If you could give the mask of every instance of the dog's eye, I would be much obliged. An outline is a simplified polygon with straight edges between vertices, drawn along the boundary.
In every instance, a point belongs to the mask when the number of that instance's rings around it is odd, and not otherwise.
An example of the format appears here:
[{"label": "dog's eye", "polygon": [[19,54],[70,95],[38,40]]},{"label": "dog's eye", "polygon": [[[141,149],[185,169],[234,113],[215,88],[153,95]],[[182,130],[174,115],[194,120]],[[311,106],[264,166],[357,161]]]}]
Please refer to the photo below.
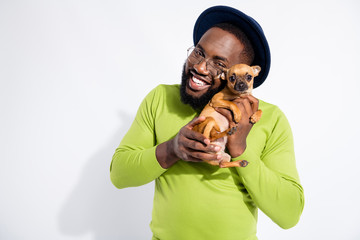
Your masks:
[{"label": "dog's eye", "polygon": [[234,74],[230,76],[229,79],[230,82],[234,82],[236,79],[235,74]]},{"label": "dog's eye", "polygon": [[251,75],[247,75],[246,78],[247,81],[251,81],[252,80],[252,76]]}]

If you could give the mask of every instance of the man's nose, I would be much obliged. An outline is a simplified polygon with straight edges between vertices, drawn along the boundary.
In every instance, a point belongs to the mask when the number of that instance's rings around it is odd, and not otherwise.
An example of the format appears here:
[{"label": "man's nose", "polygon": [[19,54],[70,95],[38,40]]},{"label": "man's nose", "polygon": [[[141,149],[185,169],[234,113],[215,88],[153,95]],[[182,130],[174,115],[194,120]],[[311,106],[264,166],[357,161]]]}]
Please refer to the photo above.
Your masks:
[{"label": "man's nose", "polygon": [[199,63],[194,65],[194,69],[200,74],[204,75],[208,75],[209,73],[208,69],[207,68],[207,63],[206,59],[202,59]]}]

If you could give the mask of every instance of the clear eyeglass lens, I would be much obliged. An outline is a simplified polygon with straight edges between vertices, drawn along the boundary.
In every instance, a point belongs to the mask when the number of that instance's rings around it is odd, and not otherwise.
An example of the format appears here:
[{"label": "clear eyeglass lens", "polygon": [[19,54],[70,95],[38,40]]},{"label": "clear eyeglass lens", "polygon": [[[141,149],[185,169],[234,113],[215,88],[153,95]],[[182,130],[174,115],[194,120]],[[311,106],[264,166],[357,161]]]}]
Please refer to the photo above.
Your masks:
[{"label": "clear eyeglass lens", "polygon": [[[188,49],[187,48],[187,52],[188,60],[193,64],[198,64],[204,60],[205,58],[199,54],[195,54],[197,53],[197,49],[193,46]],[[213,60],[210,59],[206,61],[206,65],[209,72],[214,76],[219,75],[222,71],[223,70],[219,67],[217,67]]]}]

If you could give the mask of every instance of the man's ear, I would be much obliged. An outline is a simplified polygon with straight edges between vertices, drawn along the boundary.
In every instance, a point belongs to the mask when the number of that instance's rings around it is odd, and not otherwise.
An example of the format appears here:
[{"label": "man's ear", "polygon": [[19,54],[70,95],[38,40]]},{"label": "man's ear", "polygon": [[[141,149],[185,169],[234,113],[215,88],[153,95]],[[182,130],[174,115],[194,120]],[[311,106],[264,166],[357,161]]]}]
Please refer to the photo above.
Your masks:
[{"label": "man's ear", "polygon": [[258,76],[259,72],[261,71],[261,67],[256,65],[257,66],[253,66],[250,68],[252,68],[254,73],[254,77]]}]

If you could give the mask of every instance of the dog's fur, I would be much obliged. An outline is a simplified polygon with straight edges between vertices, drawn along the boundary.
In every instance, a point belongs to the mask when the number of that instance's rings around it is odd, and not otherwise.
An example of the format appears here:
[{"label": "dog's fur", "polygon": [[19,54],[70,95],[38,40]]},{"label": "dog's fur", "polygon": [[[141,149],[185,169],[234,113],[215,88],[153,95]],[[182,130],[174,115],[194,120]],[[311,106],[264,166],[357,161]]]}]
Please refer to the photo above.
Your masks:
[{"label": "dog's fur", "polygon": [[[222,158],[218,160],[205,161],[212,165],[220,165],[220,167],[231,167],[235,166],[242,167],[246,167],[248,163],[246,160],[231,162],[231,156],[225,152],[225,147],[227,140],[227,135],[233,134],[236,130],[235,124],[241,121],[241,113],[238,106],[231,101],[242,96],[251,94],[253,87],[254,78],[258,75],[261,69],[259,66],[249,66],[245,64],[236,64],[222,73],[219,77],[223,80],[227,81],[225,88],[213,96],[209,103],[205,106],[200,115],[207,117],[204,121],[194,127],[193,130],[202,133],[205,137],[209,138],[212,144],[220,146],[221,150],[216,154],[221,154]],[[234,122],[229,122],[227,118],[215,110],[215,108],[226,108],[232,112]],[[259,109],[257,112],[253,114],[249,120],[253,124],[260,120],[262,113]]]}]

